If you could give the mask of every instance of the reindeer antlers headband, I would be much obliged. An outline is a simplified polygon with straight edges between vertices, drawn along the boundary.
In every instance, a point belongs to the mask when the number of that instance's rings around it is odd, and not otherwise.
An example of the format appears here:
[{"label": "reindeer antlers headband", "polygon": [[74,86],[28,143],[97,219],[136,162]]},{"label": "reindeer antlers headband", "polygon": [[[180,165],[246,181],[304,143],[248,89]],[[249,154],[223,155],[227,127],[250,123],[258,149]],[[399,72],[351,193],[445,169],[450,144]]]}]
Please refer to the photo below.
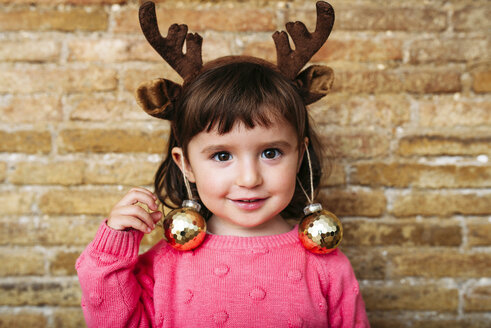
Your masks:
[{"label": "reindeer antlers headband", "polygon": [[[277,54],[277,65],[256,57],[242,56],[227,56],[216,59],[204,65],[202,61],[202,37],[196,33],[188,33],[187,25],[172,24],[169,28],[167,37],[162,37],[158,27],[154,2],[146,2],[140,7],[139,14],[140,23],[143,33],[150,44],[171,67],[184,79],[183,86],[189,83],[204,71],[221,64],[241,62],[251,62],[263,65],[280,72],[287,78],[296,83],[300,95],[306,105],[314,102],[326,95],[332,86],[334,75],[332,69],[326,66],[313,65],[298,74],[305,65],[326,41],[332,29],[334,22],[334,11],[331,5],[326,2],[320,1],[316,3],[317,13],[317,19],[315,31],[311,34],[302,22],[287,22],[286,27],[288,33],[276,31],[273,35]],[[169,109],[180,95],[182,90],[182,86],[166,79],[158,79],[143,83],[138,87],[136,99],[140,106],[149,114],[156,117],[166,119],[172,119]],[[295,50],[291,49],[288,39],[289,33],[295,45]],[[186,42],[186,54],[182,53],[184,42]]]}]

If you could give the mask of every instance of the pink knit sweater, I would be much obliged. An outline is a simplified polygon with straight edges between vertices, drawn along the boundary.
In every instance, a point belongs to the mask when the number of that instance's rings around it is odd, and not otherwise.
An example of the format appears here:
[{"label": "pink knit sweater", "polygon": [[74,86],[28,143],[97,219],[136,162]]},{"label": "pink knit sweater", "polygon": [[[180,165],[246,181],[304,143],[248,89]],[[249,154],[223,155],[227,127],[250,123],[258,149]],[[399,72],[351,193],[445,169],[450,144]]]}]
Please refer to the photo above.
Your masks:
[{"label": "pink knit sweater", "polygon": [[82,306],[88,327],[314,327],[369,327],[364,305],[354,273],[347,258],[338,250],[326,255],[315,255],[305,250],[299,242],[296,226],[291,232],[277,235],[257,237],[243,237],[208,235],[202,245],[194,251],[184,252],[176,251],[162,241],[145,254],[138,256],[139,244],[144,234],[137,231],[114,231],[102,223],[95,238],[78,259],[76,265],[82,290]]}]

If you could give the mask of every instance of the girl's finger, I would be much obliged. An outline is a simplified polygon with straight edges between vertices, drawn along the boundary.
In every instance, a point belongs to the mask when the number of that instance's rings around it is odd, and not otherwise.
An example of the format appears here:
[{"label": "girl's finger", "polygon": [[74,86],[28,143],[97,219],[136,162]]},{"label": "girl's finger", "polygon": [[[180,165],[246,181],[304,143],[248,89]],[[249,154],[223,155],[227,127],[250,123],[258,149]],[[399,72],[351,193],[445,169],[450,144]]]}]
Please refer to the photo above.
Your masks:
[{"label": "girl's finger", "polygon": [[156,223],[160,220],[161,220],[163,214],[161,213],[163,212],[157,211],[156,212],[150,213],[151,218],[152,218],[154,223]]},{"label": "girl's finger", "polygon": [[153,230],[145,223],[137,218],[132,216],[127,216],[121,215],[119,216],[112,217],[107,221],[107,225],[111,228],[117,230],[124,230],[128,228],[132,228],[140,231],[144,233],[149,233]]},{"label": "girl's finger", "polygon": [[147,194],[156,200],[157,198],[157,196],[149,190],[145,188],[139,187],[134,187],[129,191],[133,190],[140,191]]},{"label": "girl's finger", "polygon": [[156,226],[155,225],[153,218],[151,217],[149,213],[139,206],[131,205],[127,205],[129,206],[120,207],[111,212],[111,216],[131,216],[136,218],[140,220],[146,224],[152,229]]},{"label": "girl's finger", "polygon": [[148,190],[145,192],[134,188],[127,193],[116,205],[115,207],[121,207],[129,205],[133,205],[139,202],[144,204],[148,206],[152,210],[157,210],[158,206],[156,202],[156,198]]}]

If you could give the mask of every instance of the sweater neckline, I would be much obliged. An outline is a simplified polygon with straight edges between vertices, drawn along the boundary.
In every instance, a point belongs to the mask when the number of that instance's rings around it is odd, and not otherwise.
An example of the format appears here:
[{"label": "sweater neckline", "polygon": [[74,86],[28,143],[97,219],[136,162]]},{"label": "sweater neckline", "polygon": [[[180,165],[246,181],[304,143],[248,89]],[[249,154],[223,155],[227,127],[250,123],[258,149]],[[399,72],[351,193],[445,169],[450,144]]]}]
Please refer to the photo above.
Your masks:
[{"label": "sweater neckline", "polygon": [[278,247],[299,242],[298,235],[298,223],[288,232],[272,235],[247,237],[227,235],[221,235],[207,234],[202,246],[209,248],[246,249],[255,249],[257,248],[262,249],[274,247]]}]

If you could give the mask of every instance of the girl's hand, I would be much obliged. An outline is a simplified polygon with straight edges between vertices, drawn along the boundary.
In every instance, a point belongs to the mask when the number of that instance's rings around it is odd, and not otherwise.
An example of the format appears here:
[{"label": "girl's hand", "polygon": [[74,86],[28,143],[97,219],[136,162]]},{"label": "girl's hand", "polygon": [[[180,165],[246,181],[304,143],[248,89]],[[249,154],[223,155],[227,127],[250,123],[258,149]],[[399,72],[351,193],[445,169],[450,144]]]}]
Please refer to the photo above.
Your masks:
[{"label": "girl's hand", "polygon": [[[108,216],[107,225],[114,230],[123,230],[131,228],[141,231],[144,233],[150,233],[155,227],[155,223],[159,221],[162,216],[162,212],[158,211],[157,198],[153,193],[146,189],[135,187],[130,190],[113,208]],[[147,205],[150,210],[155,212],[149,213],[141,207],[137,205],[138,202]]]}]

